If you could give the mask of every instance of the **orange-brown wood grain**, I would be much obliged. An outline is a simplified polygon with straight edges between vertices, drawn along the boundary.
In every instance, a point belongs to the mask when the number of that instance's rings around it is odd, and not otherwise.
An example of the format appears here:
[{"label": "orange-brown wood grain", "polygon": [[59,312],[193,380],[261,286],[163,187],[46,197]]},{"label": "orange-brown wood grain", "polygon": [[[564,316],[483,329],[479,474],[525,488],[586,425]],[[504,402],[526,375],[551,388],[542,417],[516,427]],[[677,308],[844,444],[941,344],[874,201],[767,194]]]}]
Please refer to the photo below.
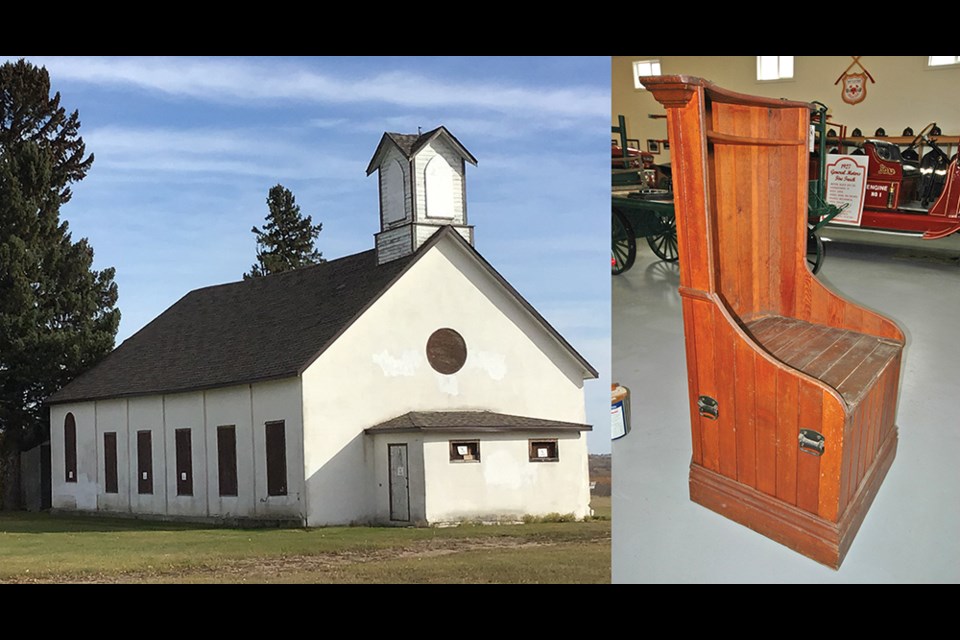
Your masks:
[{"label": "orange-brown wood grain", "polygon": [[746,342],[734,339],[735,359],[734,365],[736,382],[735,393],[737,464],[737,480],[749,486],[757,488],[757,443],[756,422],[755,353]]},{"label": "orange-brown wood grain", "polygon": [[703,129],[703,120],[706,116],[702,96],[702,90],[694,89],[689,92],[693,99],[682,109],[668,109],[668,119],[672,139],[677,141],[676,151],[672,151],[672,161],[686,169],[676,175],[674,184],[675,198],[675,214],[679,230],[683,227],[684,241],[687,252],[681,264],[681,285],[706,291],[712,290],[712,246],[701,241],[709,234],[707,223],[707,194],[703,188],[706,171],[702,158],[706,152],[706,141],[693,132]]},{"label": "orange-brown wood grain", "polygon": [[845,504],[841,505],[841,482],[843,455],[845,448],[845,429],[848,418],[842,400],[831,391],[824,389],[822,393],[822,433],[828,438],[827,447],[820,460],[820,476],[818,496],[818,516],[835,523],[842,515]]},{"label": "orange-brown wood grain", "polygon": [[[797,507],[815,514],[819,512],[819,487],[820,465],[821,456],[801,451],[797,457]],[[803,381],[800,386],[800,394],[799,401],[800,409],[799,429],[811,429],[822,433],[822,390],[813,384]]]},{"label": "orange-brown wood grain", "polygon": [[[738,272],[739,252],[741,250],[737,227],[737,210],[736,195],[729,189],[720,187],[714,190],[713,208],[717,222],[717,266],[718,288],[721,296],[735,312],[741,312]],[[735,163],[731,153],[725,149],[717,149],[713,155],[714,161],[713,172],[729,176],[735,173]]]},{"label": "orange-brown wood grain", "polygon": [[731,326],[722,320],[717,321],[715,314],[714,325],[715,353],[715,380],[723,381],[716,385],[716,398],[723,413],[716,422],[719,453],[719,472],[725,476],[733,479],[737,479],[737,448],[735,391],[738,383],[736,379],[735,363],[736,359],[734,346],[737,339]]},{"label": "orange-brown wood grain", "polygon": [[841,506],[849,504],[855,492],[856,486],[856,479],[854,475],[854,460],[857,449],[857,437],[862,426],[863,414],[859,410],[848,414],[848,418],[844,430],[844,444],[840,486],[841,498]]},{"label": "orange-brown wood grain", "polygon": [[[685,345],[688,379],[688,394],[691,419],[692,462],[699,465],[703,465],[701,424],[696,411],[699,385],[698,380],[698,362],[695,340],[686,340]],[[687,299],[683,299],[682,310],[685,327],[695,327],[694,313],[694,303]]]},{"label": "orange-brown wood grain", "polygon": [[[715,379],[714,309],[710,303],[697,300],[691,303],[693,307],[693,339],[695,343],[698,360],[697,373],[697,382],[698,396],[706,396],[716,399],[718,394]],[[720,446],[718,424],[719,420],[729,420],[726,407],[720,407],[719,418],[714,419],[697,415],[695,419],[699,420],[701,441],[703,466],[713,471],[720,472]]]},{"label": "orange-brown wood grain", "polygon": [[797,498],[797,434],[799,433],[798,418],[799,397],[798,380],[789,370],[779,369],[777,373],[777,487],[776,496],[785,502],[795,505]]},{"label": "orange-brown wood grain", "polygon": [[[646,77],[644,84],[666,108],[672,155],[679,248],[692,439],[690,498],[831,566],[839,565],[896,452],[896,407],[904,334],[894,322],[836,293],[814,276],[806,264],[808,165],[807,139],[810,104],[733,93],[691,76]],[[821,456],[799,451],[800,428],[821,432],[826,445]],[[696,404],[701,395],[718,400],[718,420],[700,416]]]}]

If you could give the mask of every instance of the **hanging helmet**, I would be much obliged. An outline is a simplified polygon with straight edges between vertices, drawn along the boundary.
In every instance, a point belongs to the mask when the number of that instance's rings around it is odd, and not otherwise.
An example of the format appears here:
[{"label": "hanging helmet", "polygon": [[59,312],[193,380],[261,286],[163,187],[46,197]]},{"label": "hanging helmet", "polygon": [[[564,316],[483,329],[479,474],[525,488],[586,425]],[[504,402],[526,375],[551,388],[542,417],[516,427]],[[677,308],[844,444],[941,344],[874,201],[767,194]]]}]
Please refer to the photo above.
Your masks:
[{"label": "hanging helmet", "polygon": [[862,135],[862,131],[858,128],[854,128],[851,134],[854,137],[861,137]]},{"label": "hanging helmet", "polygon": [[885,137],[886,135],[885,129],[881,127],[876,129],[875,136],[880,137]]},{"label": "hanging helmet", "polygon": [[930,135],[937,136],[943,135],[942,134],[941,128],[937,125],[935,123],[930,132]]},{"label": "hanging helmet", "polygon": [[908,126],[903,131],[902,135],[905,136],[913,136],[914,132],[912,128]]},{"label": "hanging helmet", "polygon": [[829,129],[827,133],[828,137],[836,137],[837,134],[836,133],[835,129],[831,128],[832,129]]},{"label": "hanging helmet", "polygon": [[903,161],[919,162],[919,156],[917,151],[913,148],[909,148],[901,153],[901,157]]},{"label": "hanging helmet", "polygon": [[858,147],[858,148],[853,151],[850,155],[865,155],[865,151],[861,148]]}]

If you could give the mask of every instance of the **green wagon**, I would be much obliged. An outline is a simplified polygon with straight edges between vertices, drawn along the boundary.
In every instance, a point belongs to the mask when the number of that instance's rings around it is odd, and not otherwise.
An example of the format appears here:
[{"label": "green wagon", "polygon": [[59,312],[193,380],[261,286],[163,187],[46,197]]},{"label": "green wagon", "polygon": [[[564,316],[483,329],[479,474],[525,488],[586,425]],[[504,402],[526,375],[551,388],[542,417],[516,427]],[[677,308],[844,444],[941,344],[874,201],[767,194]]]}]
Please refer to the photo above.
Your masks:
[{"label": "green wagon", "polygon": [[620,137],[619,144],[614,140],[614,150],[612,180],[612,274],[617,275],[629,270],[635,261],[637,238],[643,237],[657,256],[662,260],[673,262],[678,260],[676,227],[672,192],[668,189],[651,187],[651,182],[657,182],[649,175],[653,170],[644,168],[637,142],[632,149],[626,136],[625,119],[619,115],[619,126],[612,127],[612,132]]},{"label": "green wagon", "polygon": [[639,191],[618,192],[614,191],[612,199],[612,274],[617,275],[629,270],[635,261],[637,238],[644,237],[652,250],[661,259],[672,263],[678,260],[676,226],[672,193],[665,193]]}]

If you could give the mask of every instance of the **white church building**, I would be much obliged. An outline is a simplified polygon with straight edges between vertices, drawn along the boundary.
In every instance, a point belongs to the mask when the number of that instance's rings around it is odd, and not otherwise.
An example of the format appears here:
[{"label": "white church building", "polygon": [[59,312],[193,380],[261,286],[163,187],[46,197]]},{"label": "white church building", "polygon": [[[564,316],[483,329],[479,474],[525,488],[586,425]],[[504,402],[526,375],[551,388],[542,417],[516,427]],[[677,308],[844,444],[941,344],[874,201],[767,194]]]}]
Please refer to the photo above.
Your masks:
[{"label": "white church building", "polygon": [[583,381],[597,377],[596,370],[475,250],[466,211],[465,167],[477,161],[443,126],[421,134],[384,134],[366,172],[379,174],[381,228],[374,249],[290,272],[198,289],[189,293],[109,354],[103,361],[50,397],[52,500],[54,510],[237,522],[281,521],[313,526],[344,524],[436,524],[470,519],[507,520],[551,513],[589,515],[589,485]]}]

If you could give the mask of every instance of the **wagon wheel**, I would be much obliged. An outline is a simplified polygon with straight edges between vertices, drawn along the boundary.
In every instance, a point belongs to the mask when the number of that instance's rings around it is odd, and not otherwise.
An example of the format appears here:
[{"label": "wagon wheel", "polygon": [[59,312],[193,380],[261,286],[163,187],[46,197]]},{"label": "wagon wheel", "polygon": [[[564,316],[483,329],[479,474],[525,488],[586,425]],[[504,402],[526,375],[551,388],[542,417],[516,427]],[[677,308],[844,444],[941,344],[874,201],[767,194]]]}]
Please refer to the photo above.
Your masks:
[{"label": "wagon wheel", "polygon": [[611,262],[613,275],[618,275],[630,269],[636,258],[636,238],[632,227],[624,214],[614,207],[612,218],[612,257]]},{"label": "wagon wheel", "polygon": [[647,242],[656,255],[663,260],[670,262],[676,262],[678,259],[678,253],[677,234],[675,217],[671,216],[668,218],[664,217],[660,218],[660,229],[655,233],[647,236]]},{"label": "wagon wheel", "polygon": [[812,227],[808,231],[806,256],[807,262],[813,274],[817,274],[821,268],[825,255],[825,246],[822,240]]}]

